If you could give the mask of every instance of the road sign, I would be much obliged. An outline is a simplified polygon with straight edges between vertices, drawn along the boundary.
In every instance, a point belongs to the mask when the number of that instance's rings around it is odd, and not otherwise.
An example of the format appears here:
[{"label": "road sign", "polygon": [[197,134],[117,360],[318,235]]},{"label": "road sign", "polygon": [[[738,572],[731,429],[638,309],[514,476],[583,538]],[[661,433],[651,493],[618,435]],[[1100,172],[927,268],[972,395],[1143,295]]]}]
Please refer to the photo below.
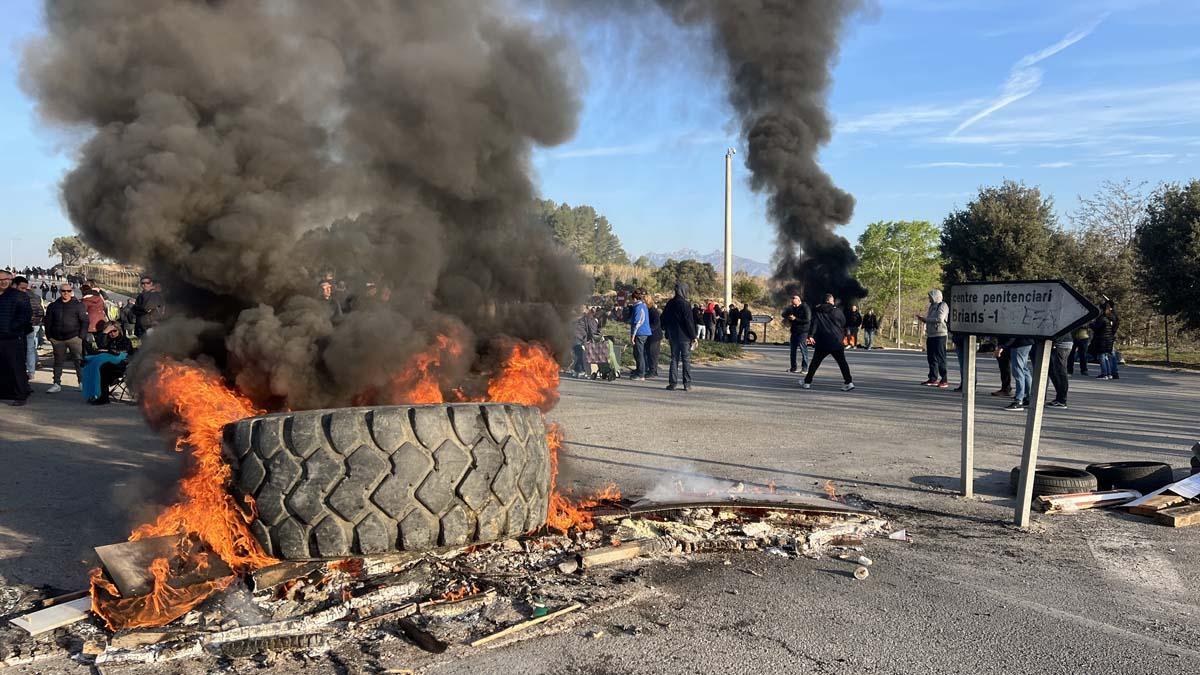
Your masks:
[{"label": "road sign", "polygon": [[1095,319],[1100,313],[1095,306],[1062,280],[1041,281],[987,282],[970,282],[951,286],[949,302],[950,313],[949,328],[953,333],[1010,337],[1031,337],[1048,339],[1071,331]]},{"label": "road sign", "polygon": [[975,336],[1030,337],[1039,340],[1034,346],[1031,391],[1027,392],[1029,401],[1022,451],[1022,458],[1014,520],[1021,528],[1029,525],[1031,500],[1039,446],[1047,375],[1053,338],[1072,331],[1096,318],[1099,313],[1096,307],[1062,280],[1041,281],[987,282],[970,282],[951,286],[949,330],[953,333],[970,336],[962,343],[965,350],[962,417],[961,493],[967,497],[973,496],[975,378],[976,370]]},{"label": "road sign", "polygon": [[773,320],[774,316],[767,314],[753,314],[752,317],[752,323],[769,323]]}]

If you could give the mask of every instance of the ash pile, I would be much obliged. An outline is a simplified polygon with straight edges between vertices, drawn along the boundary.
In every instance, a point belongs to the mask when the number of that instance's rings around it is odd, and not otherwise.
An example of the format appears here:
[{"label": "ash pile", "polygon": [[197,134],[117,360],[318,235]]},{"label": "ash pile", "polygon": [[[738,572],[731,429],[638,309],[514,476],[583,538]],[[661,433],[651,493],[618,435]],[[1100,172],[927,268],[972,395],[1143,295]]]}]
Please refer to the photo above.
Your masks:
[{"label": "ash pile", "polygon": [[[100,618],[91,614],[91,598],[84,592],[41,600],[36,592],[6,589],[0,646],[4,666],[35,665],[40,670],[92,667],[101,672],[152,672],[166,662],[188,663],[212,673],[249,659],[259,666],[277,666],[355,663],[369,672],[400,672],[466,656],[471,650],[495,647],[571,628],[595,616],[657,593],[640,575],[649,565],[686,564],[702,556],[729,556],[748,550],[775,559],[830,556],[846,561],[847,573],[866,580],[871,562],[863,553],[870,537],[907,538],[903,531],[888,535],[888,524],[871,505],[851,495],[838,499],[801,494],[731,492],[720,496],[679,494],[665,500],[608,501],[593,508],[590,521],[565,534],[542,531],[493,543],[416,553],[279,563],[236,577],[218,563],[206,569],[170,571],[190,584],[226,578],[232,582],[166,626],[109,631]],[[125,598],[154,586],[145,563],[173,547],[195,546],[185,538],[160,537],[97,548],[105,579]],[[194,549],[176,559],[196,559]]]}]

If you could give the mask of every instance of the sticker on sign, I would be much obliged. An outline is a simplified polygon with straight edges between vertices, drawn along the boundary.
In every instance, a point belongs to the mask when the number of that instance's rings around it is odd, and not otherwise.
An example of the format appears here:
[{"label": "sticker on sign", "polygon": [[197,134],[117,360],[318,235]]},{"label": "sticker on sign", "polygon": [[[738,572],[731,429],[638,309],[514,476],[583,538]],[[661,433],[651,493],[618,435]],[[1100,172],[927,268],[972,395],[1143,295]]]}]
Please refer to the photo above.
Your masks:
[{"label": "sticker on sign", "polygon": [[1048,339],[1073,330],[1095,319],[1099,315],[1096,307],[1062,280],[1045,281],[987,282],[970,282],[951,286],[949,299],[950,315],[949,328],[953,333],[1000,336],[1023,336]]}]

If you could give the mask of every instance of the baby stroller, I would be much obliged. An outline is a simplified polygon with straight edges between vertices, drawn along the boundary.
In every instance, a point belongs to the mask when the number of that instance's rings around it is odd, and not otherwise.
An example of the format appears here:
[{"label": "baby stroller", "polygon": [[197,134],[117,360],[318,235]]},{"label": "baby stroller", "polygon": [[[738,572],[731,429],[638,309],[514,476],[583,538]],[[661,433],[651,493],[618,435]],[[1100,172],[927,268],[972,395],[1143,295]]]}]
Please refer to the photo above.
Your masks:
[{"label": "baby stroller", "polygon": [[591,379],[601,379],[610,381],[619,377],[619,361],[615,344],[611,337],[606,337],[602,339],[583,342],[576,351],[576,363],[573,368],[577,377],[585,377]]}]

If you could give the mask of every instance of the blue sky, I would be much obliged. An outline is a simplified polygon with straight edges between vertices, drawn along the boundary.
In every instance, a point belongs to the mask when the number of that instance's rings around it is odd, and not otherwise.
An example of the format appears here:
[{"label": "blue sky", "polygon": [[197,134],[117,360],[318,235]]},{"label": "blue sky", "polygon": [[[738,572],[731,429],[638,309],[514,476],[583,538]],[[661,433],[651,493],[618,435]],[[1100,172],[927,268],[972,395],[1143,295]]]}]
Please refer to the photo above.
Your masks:
[{"label": "blue sky", "polygon": [[[853,240],[869,222],[881,219],[925,219],[939,223],[950,210],[967,202],[979,186],[1010,178],[1037,185],[1055,198],[1060,214],[1073,209],[1078,195],[1093,192],[1105,178],[1179,182],[1200,174],[1200,2],[1119,0],[1053,1],[886,0],[851,23],[835,71],[829,106],[836,123],[833,142],[822,151],[821,162],[837,183],[858,199],[854,220],[840,231]],[[708,252],[722,243],[724,148],[742,149],[704,36],[644,20],[592,26],[574,39],[581,60],[584,107],[577,136],[566,145],[538,150],[533,163],[545,198],[591,205],[609,217],[631,255],[689,247]],[[10,0],[0,32],[0,203],[6,204],[4,240],[13,237],[17,264],[44,262],[49,240],[71,230],[58,203],[56,185],[70,161],[70,141],[37,126],[30,103],[16,86],[20,41],[38,30],[38,4],[30,0]],[[764,217],[763,198],[748,191],[745,169],[736,161],[734,203],[735,251],[748,258],[770,260],[774,231]]]}]

